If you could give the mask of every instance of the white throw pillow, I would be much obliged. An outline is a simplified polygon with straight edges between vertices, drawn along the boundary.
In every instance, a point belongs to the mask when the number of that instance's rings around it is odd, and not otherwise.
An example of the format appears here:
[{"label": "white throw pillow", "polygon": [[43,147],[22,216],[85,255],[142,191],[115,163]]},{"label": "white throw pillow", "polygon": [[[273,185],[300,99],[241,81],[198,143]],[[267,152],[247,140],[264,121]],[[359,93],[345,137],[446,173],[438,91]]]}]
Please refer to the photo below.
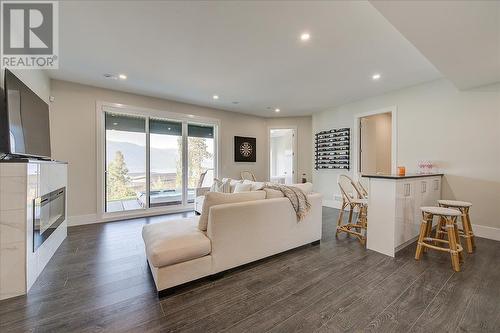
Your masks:
[{"label": "white throw pillow", "polygon": [[198,228],[203,231],[207,230],[210,207],[223,204],[232,203],[245,202],[250,201],[261,200],[266,198],[266,193],[263,191],[251,191],[253,192],[233,193],[225,193],[209,192],[205,195],[205,199],[203,205],[202,213],[199,220]]},{"label": "white throw pillow", "polygon": [[214,181],[212,186],[210,190],[210,192],[229,193],[230,193],[230,180],[228,179],[223,179],[222,181],[216,178],[214,178]]},{"label": "white throw pillow", "polygon": [[252,185],[254,184],[244,183],[237,183],[233,192],[233,193],[237,193],[246,192],[252,191]]},{"label": "white throw pillow", "polygon": [[229,178],[224,178],[221,180],[225,181],[225,180],[229,181],[230,185],[230,191],[224,193],[233,193],[235,188],[236,184],[244,182],[241,180],[237,180]]}]

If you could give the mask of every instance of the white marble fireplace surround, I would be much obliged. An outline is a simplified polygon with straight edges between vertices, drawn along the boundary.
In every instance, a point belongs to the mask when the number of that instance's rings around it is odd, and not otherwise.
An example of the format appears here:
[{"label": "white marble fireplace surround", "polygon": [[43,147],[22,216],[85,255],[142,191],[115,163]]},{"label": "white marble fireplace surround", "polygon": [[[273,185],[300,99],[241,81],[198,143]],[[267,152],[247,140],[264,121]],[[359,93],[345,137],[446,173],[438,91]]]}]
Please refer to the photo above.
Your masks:
[{"label": "white marble fireplace surround", "polygon": [[41,245],[37,250],[33,252],[33,200],[38,197],[60,188],[67,187],[67,164],[62,162],[26,161],[17,162],[0,162],[0,300],[26,294],[34,283],[67,234],[67,220],[63,221],[57,228]]}]

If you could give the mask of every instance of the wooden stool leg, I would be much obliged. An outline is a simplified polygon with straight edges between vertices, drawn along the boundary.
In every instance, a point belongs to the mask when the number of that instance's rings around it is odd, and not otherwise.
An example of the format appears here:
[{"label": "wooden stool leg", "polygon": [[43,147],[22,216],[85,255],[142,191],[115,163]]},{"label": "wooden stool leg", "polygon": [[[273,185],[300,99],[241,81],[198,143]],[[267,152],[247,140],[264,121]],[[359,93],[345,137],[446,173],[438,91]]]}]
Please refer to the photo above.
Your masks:
[{"label": "wooden stool leg", "polygon": [[456,240],[457,239],[455,233],[457,232],[455,228],[454,221],[450,218],[446,217],[446,228],[448,237],[450,253],[451,257],[452,265],[453,269],[457,272],[460,271],[460,265],[457,245]]},{"label": "wooden stool leg", "polygon": [[337,223],[336,236],[338,236],[339,230],[339,228],[342,224],[344,212],[344,208],[345,209],[347,205],[345,201],[346,200],[343,200],[341,208],[338,219]]},{"label": "wooden stool leg", "polygon": [[[433,216],[431,216],[427,221],[429,222],[426,224],[425,237],[431,237],[432,228],[433,222]],[[423,250],[424,253],[426,253],[428,252],[428,248],[426,247],[424,247]]]},{"label": "wooden stool leg", "polygon": [[427,214],[423,213],[423,216],[420,228],[419,238],[418,239],[416,252],[415,257],[416,260],[420,260],[423,250],[424,246],[422,245],[424,240],[427,229],[428,218]]},{"label": "wooden stool leg", "polygon": [[[461,242],[459,230],[457,222],[457,217],[452,218],[452,219],[454,223],[455,232],[457,248],[459,244],[461,247]],[[460,251],[459,254],[459,259],[460,263],[462,263],[464,262],[464,258],[463,251]]]},{"label": "wooden stool leg", "polygon": [[436,227],[435,238],[439,239],[443,239],[444,234],[442,232],[443,227],[445,226],[444,224],[445,221],[443,217],[441,215],[438,220],[437,226]]},{"label": "wooden stool leg", "polygon": [[365,228],[366,230],[367,224],[367,206],[365,205],[363,205],[361,206],[362,210],[363,217],[361,223],[364,229]]},{"label": "wooden stool leg", "polygon": [[462,226],[464,234],[466,240],[467,252],[469,253],[473,253],[473,247],[474,249],[473,242],[473,236],[472,229],[470,223],[468,211],[468,208],[463,208],[465,209],[461,210],[462,214],[461,218]]},{"label": "wooden stool leg", "polygon": [[352,223],[352,219],[355,206],[354,207],[351,203],[349,213],[348,223],[350,224]]},{"label": "wooden stool leg", "polygon": [[476,247],[475,242],[475,236],[472,227],[469,213],[469,209],[467,209],[467,212],[466,217],[470,232],[471,240],[473,248],[473,251]]}]

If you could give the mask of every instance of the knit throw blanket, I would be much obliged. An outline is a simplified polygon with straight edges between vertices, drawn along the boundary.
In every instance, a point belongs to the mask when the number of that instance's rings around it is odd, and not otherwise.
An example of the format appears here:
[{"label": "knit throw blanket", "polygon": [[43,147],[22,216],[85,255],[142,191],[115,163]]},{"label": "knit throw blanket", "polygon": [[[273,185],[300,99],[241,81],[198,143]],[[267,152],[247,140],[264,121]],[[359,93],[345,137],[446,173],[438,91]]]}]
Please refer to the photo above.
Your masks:
[{"label": "knit throw blanket", "polygon": [[263,188],[266,188],[281,191],[285,197],[289,200],[292,205],[293,209],[295,210],[298,221],[301,221],[307,214],[310,210],[311,206],[309,202],[306,194],[300,189],[295,187],[278,184],[267,183]]}]

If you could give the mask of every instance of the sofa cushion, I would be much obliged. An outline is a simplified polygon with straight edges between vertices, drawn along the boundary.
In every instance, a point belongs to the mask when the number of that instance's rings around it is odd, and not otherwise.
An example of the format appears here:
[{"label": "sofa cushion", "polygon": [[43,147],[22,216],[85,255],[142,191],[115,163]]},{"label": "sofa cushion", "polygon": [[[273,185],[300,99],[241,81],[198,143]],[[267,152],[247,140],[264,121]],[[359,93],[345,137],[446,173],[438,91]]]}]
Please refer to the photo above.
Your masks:
[{"label": "sofa cushion", "polygon": [[158,267],[167,266],[190,260],[204,256],[211,252],[211,243],[209,238],[197,228],[199,217],[194,217],[182,219],[162,222],[144,226],[142,230],[142,235],[144,242],[148,259],[153,266]]},{"label": "sofa cushion", "polygon": [[252,184],[246,183],[240,183],[236,184],[233,194],[234,193],[248,192],[252,190]]},{"label": "sofa cushion", "polygon": [[198,226],[199,230],[205,231],[207,230],[210,207],[223,204],[232,203],[244,202],[249,201],[261,200],[266,198],[266,193],[263,191],[250,191],[252,192],[232,193],[226,193],[208,192],[205,196],[203,204],[202,213],[200,217]]},{"label": "sofa cushion", "polygon": [[244,179],[243,184],[251,184],[251,190],[253,191],[262,190],[265,184],[264,182],[256,182],[249,180],[245,180]]}]

